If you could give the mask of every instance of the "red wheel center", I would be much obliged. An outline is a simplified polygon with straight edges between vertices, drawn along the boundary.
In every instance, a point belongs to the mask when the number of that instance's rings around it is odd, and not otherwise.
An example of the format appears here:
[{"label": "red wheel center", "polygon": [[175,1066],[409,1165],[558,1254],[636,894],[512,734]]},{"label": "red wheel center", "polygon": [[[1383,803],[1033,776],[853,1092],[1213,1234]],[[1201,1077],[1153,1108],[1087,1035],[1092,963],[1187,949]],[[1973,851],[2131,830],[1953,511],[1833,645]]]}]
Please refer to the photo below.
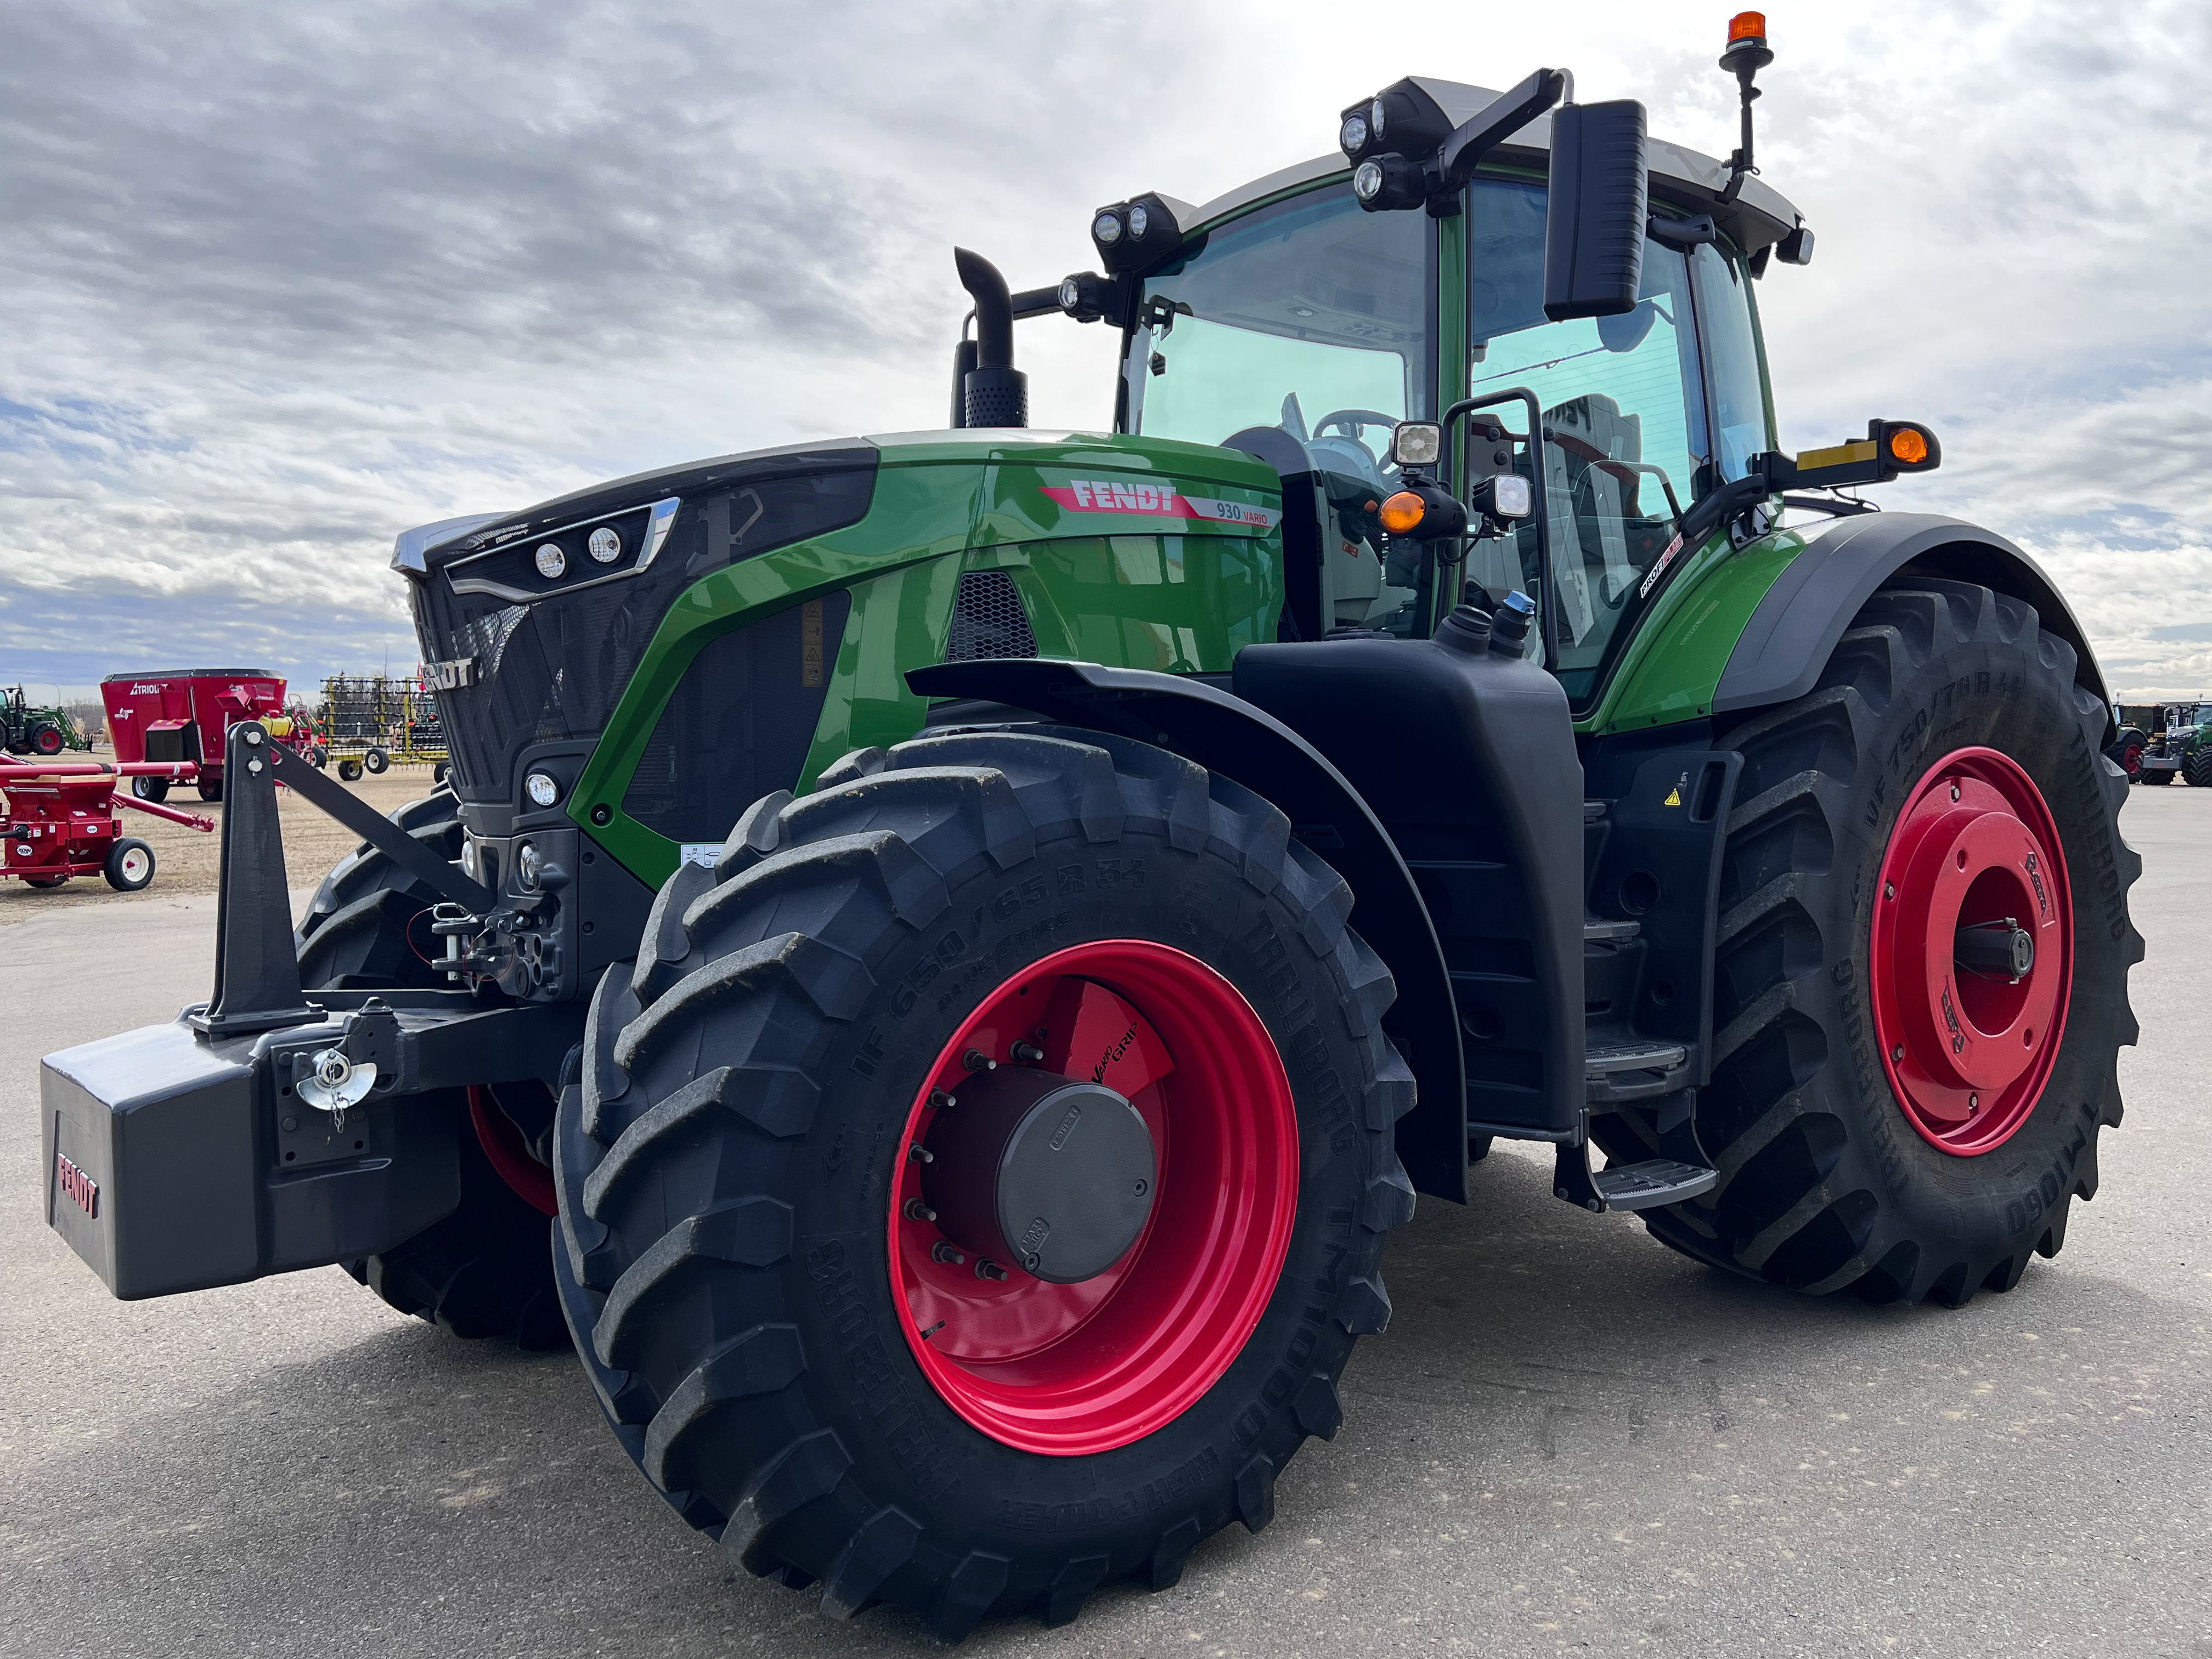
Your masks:
[{"label": "red wheel center", "polygon": [[1875,1028],[1887,1073],[1901,1108],[1922,1136],[1948,1152],[1968,1157],[1994,1149],[2026,1121],[2048,1078],[2062,1036],[2071,968],[2071,904],[2067,874],[2055,825],[2037,786],[2016,763],[1996,751],[1976,747],[1948,755],[1925,775],[1900,812],[1884,854],[1870,936],[1869,965]]},{"label": "red wheel center", "polygon": [[[1218,1379],[1249,1338],[1279,1279],[1296,1213],[1298,1167],[1296,1112],[1281,1061],[1261,1022],[1234,986],[1193,956],[1147,940],[1115,940],[1079,945],[1049,957],[993,991],[941,1050],[909,1113],[888,1221],[891,1275],[908,1311],[907,1341],[934,1388],[969,1423],[1008,1445],[1052,1455],[1088,1455],[1131,1443],[1175,1419]],[[935,1158],[975,1157],[977,1137],[951,1126],[964,1085],[977,1102],[977,1066],[985,1060],[1041,1073],[1035,1092],[1072,1082],[1095,1086],[1063,1093],[1125,1100],[1150,1135],[1157,1182],[1133,1243],[1102,1270],[1076,1282],[1054,1282],[1024,1268],[1038,1236],[1015,1216],[997,1230],[1007,1238],[979,1239],[970,1204],[964,1223],[936,1211],[926,1194],[949,1189]],[[1032,1181],[1050,1142],[1024,1152]]]}]

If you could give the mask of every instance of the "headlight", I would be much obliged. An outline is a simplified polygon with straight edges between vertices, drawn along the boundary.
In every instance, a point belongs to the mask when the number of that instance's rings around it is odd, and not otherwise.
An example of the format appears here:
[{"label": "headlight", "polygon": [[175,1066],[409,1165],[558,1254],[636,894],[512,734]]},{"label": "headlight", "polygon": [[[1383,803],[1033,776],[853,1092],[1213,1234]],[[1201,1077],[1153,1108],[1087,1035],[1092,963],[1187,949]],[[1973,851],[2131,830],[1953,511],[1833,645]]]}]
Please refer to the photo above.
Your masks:
[{"label": "headlight", "polygon": [[1433,467],[1440,463],[1443,436],[1442,426],[1433,422],[1408,421],[1399,422],[1394,429],[1389,452],[1390,459],[1400,466]]},{"label": "headlight", "polygon": [[526,775],[525,781],[526,794],[532,804],[538,808],[550,808],[558,802],[561,793],[560,784],[551,775],[540,771],[533,771]]},{"label": "headlight", "polygon": [[1110,212],[1102,212],[1095,218],[1091,233],[1096,242],[1103,247],[1114,246],[1120,240],[1123,233],[1122,222],[1118,216]]},{"label": "headlight", "polygon": [[1376,162],[1371,161],[1362,163],[1355,171],[1352,180],[1352,187],[1356,197],[1362,202],[1372,201],[1380,194],[1383,183],[1383,171]]},{"label": "headlight", "polygon": [[1379,140],[1384,137],[1386,127],[1386,113],[1383,100],[1378,95],[1370,104],[1369,113],[1369,124],[1374,137]]},{"label": "headlight", "polygon": [[536,568],[542,575],[549,579],[559,578],[566,570],[567,560],[564,551],[558,544],[549,542],[540,545],[536,550],[534,559]]},{"label": "headlight", "polygon": [[1063,280],[1059,290],[1059,303],[1064,311],[1073,313],[1080,306],[1082,299],[1081,284],[1072,276]]},{"label": "headlight", "polygon": [[541,872],[546,861],[544,855],[533,842],[525,842],[519,850],[516,858],[515,869],[519,884],[525,891],[534,891],[538,888]]},{"label": "headlight", "polygon": [[1492,508],[1495,515],[1500,518],[1526,518],[1533,512],[1533,492],[1530,480],[1517,474],[1498,475],[1491,481]]},{"label": "headlight", "polygon": [[1144,205],[1139,204],[1132,207],[1129,211],[1127,222],[1129,234],[1133,239],[1140,240],[1145,237],[1149,228],[1149,211]]},{"label": "headlight", "polygon": [[480,860],[477,847],[472,837],[465,837],[461,864],[465,873],[472,879],[480,879]]},{"label": "headlight", "polygon": [[1340,146],[1347,156],[1356,156],[1368,142],[1369,126],[1364,115],[1354,113],[1345,118],[1340,129]]},{"label": "headlight", "polygon": [[592,531],[587,541],[587,550],[593,560],[602,563],[611,563],[621,556],[623,550],[621,537],[613,528],[603,526]]}]

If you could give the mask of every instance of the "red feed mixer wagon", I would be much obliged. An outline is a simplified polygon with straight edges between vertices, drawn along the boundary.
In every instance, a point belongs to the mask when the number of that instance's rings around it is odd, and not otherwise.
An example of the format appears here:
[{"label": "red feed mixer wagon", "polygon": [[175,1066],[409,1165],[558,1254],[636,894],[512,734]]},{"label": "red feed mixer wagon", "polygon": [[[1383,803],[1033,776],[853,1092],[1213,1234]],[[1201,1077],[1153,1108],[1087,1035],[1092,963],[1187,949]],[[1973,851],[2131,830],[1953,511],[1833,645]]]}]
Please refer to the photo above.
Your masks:
[{"label": "red feed mixer wagon", "polygon": [[[258,720],[277,739],[319,766],[325,758],[309,723],[285,711],[286,679],[264,669],[217,668],[160,671],[106,676],[100,690],[118,763],[189,763],[196,767],[199,793],[204,800],[220,801],[223,787],[223,760],[228,728],[243,720]],[[172,778],[142,774],[133,777],[132,793],[143,801],[165,799]]]},{"label": "red feed mixer wagon", "polygon": [[0,763],[0,873],[34,888],[58,888],[74,876],[102,876],[118,890],[136,891],[149,884],[155,869],[155,850],[143,841],[125,836],[121,809],[128,807],[208,833],[216,828],[213,819],[117,793],[124,776],[167,785],[192,776],[194,768],[188,763],[138,763],[113,766],[95,763]]}]

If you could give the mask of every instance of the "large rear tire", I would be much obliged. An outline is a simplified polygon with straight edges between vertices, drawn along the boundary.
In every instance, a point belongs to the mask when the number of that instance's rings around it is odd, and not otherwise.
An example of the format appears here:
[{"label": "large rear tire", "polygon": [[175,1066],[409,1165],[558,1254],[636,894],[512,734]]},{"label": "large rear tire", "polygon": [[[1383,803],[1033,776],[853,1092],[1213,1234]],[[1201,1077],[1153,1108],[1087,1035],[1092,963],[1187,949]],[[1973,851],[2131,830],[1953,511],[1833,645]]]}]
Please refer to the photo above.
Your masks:
[{"label": "large rear tire", "polygon": [[2184,761],[2181,771],[2185,782],[2193,787],[2212,787],[2212,748],[2198,746]]},{"label": "large rear tire", "polygon": [[[523,1084],[483,1091],[472,1112],[458,1091],[447,1109],[467,1115],[476,1132],[459,1134],[461,1200],[456,1210],[428,1230],[387,1251],[346,1264],[348,1271],[392,1306],[462,1337],[500,1337],[532,1349],[559,1348],[568,1342],[550,1275],[549,1216],[500,1170],[501,1164],[526,1176],[515,1159],[544,1152],[553,1102],[541,1085]],[[447,983],[432,960],[438,943],[429,933],[429,912],[439,896],[365,843],[336,866],[321,884],[295,939],[307,988],[438,988]],[[414,837],[451,861],[460,854],[462,828],[458,801],[441,790],[389,815]]]},{"label": "large rear tire", "polygon": [[[1749,720],[1725,738],[1746,759],[1728,833],[1715,978],[1715,1075],[1698,1107],[1698,1132],[1722,1179],[1707,1195],[1646,1216],[1655,1235],[1698,1259],[1807,1291],[1961,1305],[1980,1288],[2010,1290],[2037,1252],[2053,1256],[2063,1243],[2071,1200],[2095,1193],[2099,1133],[2121,1121],[2116,1053],[2138,1036],[2125,980],[2143,949],[2127,913],[2126,891],[2141,866],[2116,826],[2127,781],[2099,751],[2108,711],[2075,681],[2075,653],[2023,604],[1978,586],[1923,579],[1876,593],[1844,635],[1814,692]],[[1974,942],[2017,931],[2031,939],[2024,973],[1974,966]]]},{"label": "large rear tire", "polygon": [[[770,797],[741,819],[716,870],[686,865],[661,890],[634,973],[617,964],[594,998],[580,1090],[564,1092],[556,1139],[562,1218],[556,1272],[587,1372],[624,1447],[672,1504],[750,1570],[797,1587],[820,1579],[833,1616],[881,1601],[918,1608],[951,1640],[989,1613],[1030,1607],[1057,1625],[1112,1577],[1172,1585],[1195,1544],[1232,1520],[1265,1526],[1278,1473],[1308,1435],[1333,1436],[1342,1415],[1335,1383],[1356,1336],[1382,1329],[1390,1308],[1378,1272],[1384,1233],[1413,1208],[1391,1127],[1413,1101],[1412,1077],[1379,1027],[1394,988],[1380,962],[1345,925],[1352,895],[1267,802],[1177,757],[1127,739],[1036,728],[942,735],[847,757],[807,799]],[[1081,1122],[1146,1121],[1160,1158],[1151,1217],[1110,1265],[1047,1277],[1060,1212],[990,1233],[934,1176],[1014,1168],[1015,1154],[975,1156],[1002,1089],[1029,1090],[1061,1139],[1079,1127],[1052,1091],[1116,1091]]]}]

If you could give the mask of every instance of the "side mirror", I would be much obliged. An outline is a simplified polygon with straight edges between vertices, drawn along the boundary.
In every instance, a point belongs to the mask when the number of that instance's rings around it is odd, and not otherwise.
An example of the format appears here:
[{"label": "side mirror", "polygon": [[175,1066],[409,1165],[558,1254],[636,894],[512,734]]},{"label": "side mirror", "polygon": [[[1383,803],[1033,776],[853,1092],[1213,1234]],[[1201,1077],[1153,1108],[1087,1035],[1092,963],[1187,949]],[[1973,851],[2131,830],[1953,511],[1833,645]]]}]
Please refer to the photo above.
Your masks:
[{"label": "side mirror", "polygon": [[1649,215],[1644,107],[1634,100],[1561,106],[1553,116],[1545,264],[1544,311],[1551,320],[1625,314],[1638,303],[1645,232]]}]

